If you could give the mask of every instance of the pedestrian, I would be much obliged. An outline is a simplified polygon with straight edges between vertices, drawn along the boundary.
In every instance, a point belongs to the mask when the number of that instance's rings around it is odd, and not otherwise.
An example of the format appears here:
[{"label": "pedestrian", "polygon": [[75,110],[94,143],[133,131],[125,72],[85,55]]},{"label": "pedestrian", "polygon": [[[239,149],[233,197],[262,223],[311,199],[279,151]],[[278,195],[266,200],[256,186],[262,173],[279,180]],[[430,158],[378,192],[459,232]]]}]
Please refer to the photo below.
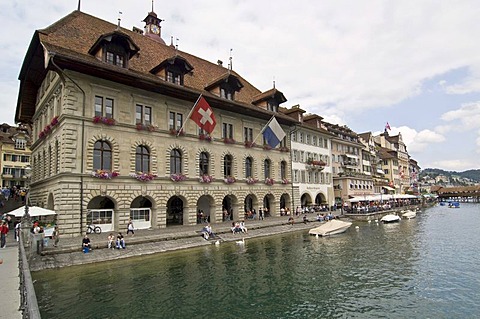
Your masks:
[{"label": "pedestrian", "polygon": [[1,248],[5,248],[6,246],[6,238],[9,230],[8,225],[5,221],[2,221],[0,228],[1,237],[1,241],[0,246]]},{"label": "pedestrian", "polygon": [[14,231],[14,238],[18,243],[19,239],[21,226],[21,223],[19,222],[15,222]]},{"label": "pedestrian", "polygon": [[133,237],[134,235],[134,227],[132,219],[130,217],[130,219],[127,226],[127,236],[131,231]]},{"label": "pedestrian", "polygon": [[52,238],[54,241],[54,242],[53,246],[56,247],[58,246],[59,238],[59,230],[57,225],[56,227],[55,225],[54,230],[52,234]]},{"label": "pedestrian", "polygon": [[116,241],[116,248],[118,249],[123,248],[121,249],[125,249],[126,245],[125,243],[124,236],[123,237],[122,233],[118,233]]},{"label": "pedestrian", "polygon": [[263,220],[264,218],[263,213],[263,209],[261,206],[259,209],[259,220]]}]

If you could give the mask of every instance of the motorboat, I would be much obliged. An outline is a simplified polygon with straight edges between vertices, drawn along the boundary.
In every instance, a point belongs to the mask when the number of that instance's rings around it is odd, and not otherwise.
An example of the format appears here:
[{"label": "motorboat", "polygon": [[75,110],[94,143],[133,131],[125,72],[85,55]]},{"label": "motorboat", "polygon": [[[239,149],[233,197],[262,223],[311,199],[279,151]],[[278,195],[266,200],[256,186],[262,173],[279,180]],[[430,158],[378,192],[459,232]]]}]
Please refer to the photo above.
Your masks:
[{"label": "motorboat", "polygon": [[345,232],[352,224],[352,222],[337,220],[338,219],[333,219],[331,220],[326,222],[320,226],[310,229],[309,234],[311,235],[322,236],[326,236],[338,234]]},{"label": "motorboat", "polygon": [[460,203],[456,201],[452,202],[449,202],[448,205],[449,208],[460,208]]},{"label": "motorboat", "polygon": [[400,216],[393,214],[389,214],[384,216],[379,220],[384,223],[388,223],[399,222],[401,218],[400,217]]},{"label": "motorboat", "polygon": [[406,219],[412,219],[416,217],[416,211],[410,210],[408,210],[402,214],[402,217]]}]

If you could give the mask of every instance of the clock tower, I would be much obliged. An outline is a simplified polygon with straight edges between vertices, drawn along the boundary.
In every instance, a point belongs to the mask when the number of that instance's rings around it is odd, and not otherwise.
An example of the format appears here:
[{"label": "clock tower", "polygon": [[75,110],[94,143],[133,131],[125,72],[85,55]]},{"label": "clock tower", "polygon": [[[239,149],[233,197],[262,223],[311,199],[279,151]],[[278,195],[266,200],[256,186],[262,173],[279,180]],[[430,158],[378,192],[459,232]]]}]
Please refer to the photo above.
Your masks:
[{"label": "clock tower", "polygon": [[147,17],[142,21],[145,22],[145,28],[144,26],[146,36],[164,44],[166,44],[165,43],[161,37],[161,28],[160,24],[163,20],[158,18],[156,13],[153,10],[153,0],[152,3],[152,11],[148,13]]}]

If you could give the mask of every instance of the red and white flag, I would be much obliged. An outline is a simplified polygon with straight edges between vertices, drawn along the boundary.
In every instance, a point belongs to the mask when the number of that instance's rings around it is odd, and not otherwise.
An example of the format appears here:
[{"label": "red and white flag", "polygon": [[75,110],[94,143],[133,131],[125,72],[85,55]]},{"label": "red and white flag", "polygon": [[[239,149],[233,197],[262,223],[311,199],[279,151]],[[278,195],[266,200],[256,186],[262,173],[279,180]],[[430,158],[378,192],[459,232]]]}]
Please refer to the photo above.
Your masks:
[{"label": "red and white flag", "polygon": [[212,109],[208,103],[203,96],[200,96],[193,108],[190,118],[202,129],[210,134],[211,134],[214,129],[216,125],[216,120]]},{"label": "red and white flag", "polygon": [[391,130],[391,128],[388,122],[387,121],[385,128],[385,130]]}]

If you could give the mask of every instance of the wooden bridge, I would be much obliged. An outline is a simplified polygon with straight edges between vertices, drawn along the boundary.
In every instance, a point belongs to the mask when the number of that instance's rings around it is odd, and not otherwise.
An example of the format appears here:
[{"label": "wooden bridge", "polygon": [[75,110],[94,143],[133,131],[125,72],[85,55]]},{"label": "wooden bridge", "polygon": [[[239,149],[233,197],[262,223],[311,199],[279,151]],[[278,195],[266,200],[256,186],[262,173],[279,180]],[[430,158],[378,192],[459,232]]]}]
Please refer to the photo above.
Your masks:
[{"label": "wooden bridge", "polygon": [[453,187],[438,187],[438,189],[433,190],[433,186],[431,191],[437,194],[440,200],[450,199],[475,202],[480,202],[480,184],[475,186]]}]

